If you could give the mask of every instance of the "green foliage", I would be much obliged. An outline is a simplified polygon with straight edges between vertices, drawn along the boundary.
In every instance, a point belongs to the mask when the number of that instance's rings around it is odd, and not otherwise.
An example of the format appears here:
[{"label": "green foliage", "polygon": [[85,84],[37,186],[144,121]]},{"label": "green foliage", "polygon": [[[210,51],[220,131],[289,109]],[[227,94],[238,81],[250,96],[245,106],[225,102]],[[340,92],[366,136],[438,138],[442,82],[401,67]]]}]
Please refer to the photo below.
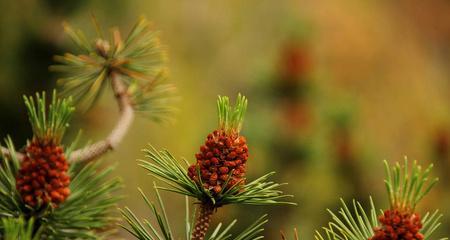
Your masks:
[{"label": "green foliage", "polygon": [[[71,178],[70,188],[71,192],[67,200],[56,209],[49,208],[37,213],[30,210],[22,201],[19,193],[16,188],[16,177],[20,164],[14,154],[10,156],[2,156],[0,172],[0,218],[4,221],[11,219],[22,218],[29,223],[34,218],[34,228],[39,230],[43,239],[96,239],[109,234],[107,230],[114,222],[115,218],[111,217],[119,197],[113,197],[113,193],[120,187],[120,181],[116,178],[111,179],[110,175],[112,167],[100,170],[100,162],[90,163],[85,165],[80,163],[70,165],[69,174]],[[6,143],[10,152],[15,152],[12,142],[8,137]],[[5,225],[0,226],[0,236],[6,235]],[[96,233],[101,229],[103,233]]]},{"label": "green foliage", "polygon": [[2,239],[7,240],[37,240],[41,239],[40,232],[33,233],[34,221],[33,217],[27,221],[26,221],[22,218],[2,218],[2,225],[4,229],[4,234]]},{"label": "green foliage", "polygon": [[135,111],[157,122],[165,121],[169,120],[172,115],[176,110],[172,105],[176,98],[174,95],[176,91],[175,86],[171,84],[164,84],[165,79],[165,75],[166,74],[162,73],[155,77],[155,84],[149,84],[145,86],[141,86],[135,82],[129,86],[128,92]]},{"label": "green foliage", "polygon": [[[16,177],[20,164],[15,154],[11,154],[10,156],[1,156],[0,181],[0,218],[13,218],[18,217],[18,212],[22,212],[26,210],[19,193],[16,188]],[[5,141],[7,147],[9,151],[14,153],[15,149],[11,139],[8,137]]]},{"label": "green foliage", "polygon": [[24,96],[25,105],[28,111],[29,120],[33,130],[34,137],[38,140],[45,141],[52,140],[54,143],[59,144],[68,125],[68,123],[74,110],[71,98],[65,99],[58,99],[55,90],[53,92],[50,105],[47,108],[45,91],[41,94],[37,93],[34,99],[32,96],[28,97]]},{"label": "green foliage", "polygon": [[[139,189],[142,196],[147,205],[151,210],[153,215],[156,219],[157,226],[153,225],[149,220],[145,219],[141,221],[129,208],[125,207],[125,209],[121,211],[123,217],[128,224],[128,226],[120,225],[137,239],[144,240],[174,240],[180,238],[175,238],[170,227],[163,200],[160,195],[157,187],[155,184],[155,191],[158,201],[158,206],[149,200],[143,192]],[[237,236],[233,237],[230,231],[237,221],[235,220],[228,225],[224,227],[222,223],[219,223],[209,236],[208,235],[205,240],[254,240],[264,238],[260,235],[263,230],[263,225],[268,222],[266,214],[258,219],[239,234]],[[185,235],[185,239],[190,240],[191,232],[193,228],[193,222],[191,222],[190,218],[192,214],[189,209],[189,201],[186,196],[186,214],[185,223],[186,228]],[[195,218],[195,214],[191,217]]]},{"label": "green foliage", "polygon": [[108,41],[104,36],[95,18],[94,23],[97,30],[97,37],[90,41],[81,30],[75,30],[68,23],[64,24],[65,31],[82,52],[78,55],[68,53],[63,56],[56,56],[55,60],[60,63],[51,67],[53,71],[63,72],[63,77],[57,81],[63,88],[62,94],[73,96],[76,101],[80,103],[83,109],[89,108],[109,83],[113,73],[119,75],[126,86],[133,103],[138,111],[149,111],[153,113],[164,114],[172,110],[161,105],[169,100],[173,92],[173,86],[165,83],[166,76],[165,71],[166,53],[161,45],[158,32],[152,30],[150,24],[145,18],[141,18],[132,29],[124,41],[118,29],[112,30]]},{"label": "green foliage", "polygon": [[[377,210],[371,198],[370,201],[370,208],[368,213],[366,213],[361,204],[354,200],[350,209],[342,198],[341,200],[342,206],[337,215],[330,210],[328,210],[332,218],[332,222],[328,223],[328,227],[323,228],[325,234],[323,234],[318,231],[316,233],[315,240],[334,240],[338,239],[343,240],[366,240],[373,236],[374,232],[373,230],[379,226],[377,215]],[[424,239],[430,240],[432,233],[442,224],[438,221],[443,216],[436,211],[431,214],[427,212],[422,220],[423,227],[420,232],[424,235]],[[443,240],[448,238],[438,238],[439,240]],[[384,212],[380,211],[381,215]]]},{"label": "green foliage", "polygon": [[[331,239],[366,240],[370,238],[374,235],[373,229],[378,226],[377,211],[371,198],[370,201],[371,206],[369,214],[366,214],[361,204],[357,201],[353,200],[352,208],[348,207],[344,200],[341,199],[342,207],[338,212],[338,214],[333,213],[331,210],[328,210],[332,218],[332,222],[329,223],[328,226],[323,228],[326,234],[326,239],[317,231],[315,238],[322,240],[327,239]],[[353,212],[350,210],[351,208]]]},{"label": "green foliage", "polygon": [[247,100],[245,96],[239,94],[237,98],[236,103],[234,107],[231,106],[228,96],[219,96],[217,102],[218,116],[219,124],[219,128],[223,129],[228,132],[233,131],[237,132],[238,134],[241,129],[244,117],[247,107]]},{"label": "green foliage", "polygon": [[424,170],[414,161],[410,170],[408,168],[408,161],[405,157],[404,165],[402,166],[397,162],[394,167],[390,167],[386,160],[384,161],[387,178],[385,182],[391,206],[397,208],[401,209],[414,210],[417,204],[432,188],[437,182],[438,178],[429,179],[429,175],[433,166],[432,164]]},{"label": "green foliage", "polygon": [[101,167],[101,162],[97,161],[86,164],[72,164],[69,173],[71,177],[71,181],[70,185],[71,193],[68,199],[57,208],[47,214],[40,219],[44,224],[45,228],[42,233],[49,239],[96,239],[100,236],[106,236],[110,234],[114,223],[117,219],[113,217],[119,197],[114,194],[121,186],[121,181],[117,178],[110,178],[111,173],[115,167],[109,167],[99,170]]},{"label": "green foliage", "polygon": [[[436,183],[437,179],[429,180],[428,177],[431,171],[432,165],[424,170],[414,161],[411,171],[408,171],[408,162],[405,158],[404,166],[397,163],[392,168],[385,160],[387,178],[385,181],[391,205],[391,209],[400,209],[412,211],[418,202],[431,190],[432,186]],[[342,207],[337,214],[328,209],[332,219],[328,226],[323,228],[324,234],[317,231],[315,238],[317,240],[337,240],[367,240],[374,236],[374,229],[380,227],[377,211],[383,215],[383,210],[377,210],[371,198],[370,199],[370,208],[368,214],[364,209],[360,203],[354,200],[350,207],[341,199]],[[427,212],[422,219],[423,228],[419,231],[423,234],[424,239],[430,240],[433,233],[441,224],[440,220],[442,216],[437,210],[432,213]],[[443,240],[448,238],[437,238]],[[428,182],[427,187],[423,186]]]},{"label": "green foliage", "polygon": [[[151,210],[157,221],[159,229],[159,233],[156,229],[149,221],[145,219],[142,224],[132,211],[127,207],[125,207],[125,210],[121,210],[122,215],[130,226],[131,227],[127,227],[121,224],[122,227],[138,239],[144,239],[148,240],[159,239],[174,239],[170,227],[165,209],[164,204],[160,195],[155,187],[155,192],[157,196],[158,200],[158,205],[162,212],[162,213],[159,212],[157,206],[152,202],[150,202],[146,195],[139,188],[142,197],[147,205]],[[147,227],[152,232],[149,232],[146,228]]]},{"label": "green foliage", "polygon": [[149,161],[139,160],[139,165],[148,170],[153,176],[166,183],[169,187],[157,187],[160,189],[169,191],[196,198],[201,202],[210,202],[216,206],[220,206],[228,204],[236,204],[265,205],[288,204],[294,204],[283,199],[293,196],[284,194],[278,187],[285,185],[268,181],[269,177],[274,174],[273,172],[265,175],[244,185],[237,184],[223,191],[216,196],[212,196],[210,192],[199,186],[188,177],[186,168],[190,165],[185,159],[185,166],[181,165],[167,150],[159,151],[150,146],[150,148],[144,150],[145,156]]}]

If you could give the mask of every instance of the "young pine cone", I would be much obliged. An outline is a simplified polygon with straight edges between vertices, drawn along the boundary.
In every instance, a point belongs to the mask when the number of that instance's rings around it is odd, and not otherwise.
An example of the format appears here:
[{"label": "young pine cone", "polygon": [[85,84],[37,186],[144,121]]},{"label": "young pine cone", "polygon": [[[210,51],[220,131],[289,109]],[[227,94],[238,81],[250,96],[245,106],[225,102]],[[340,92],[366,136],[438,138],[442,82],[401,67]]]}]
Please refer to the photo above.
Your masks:
[{"label": "young pine cone", "polygon": [[51,142],[42,142],[34,139],[27,147],[25,157],[21,164],[18,175],[16,179],[16,186],[22,197],[24,203],[34,208],[51,205],[52,207],[56,207],[63,202],[64,202],[70,193],[69,187],[70,179],[67,173],[68,169],[68,163],[64,154],[62,147]]},{"label": "young pine cone", "polygon": [[395,210],[386,210],[379,218],[380,224],[381,222],[381,227],[374,229],[375,235],[368,240],[423,240],[424,236],[419,232],[422,227],[421,219],[419,215],[415,213],[408,213],[410,212]]},{"label": "young pine cone", "polygon": [[245,138],[235,133],[228,134],[223,130],[215,130],[214,132],[208,135],[204,145],[200,146],[200,152],[196,154],[197,162],[189,167],[188,172],[189,177],[194,180],[197,184],[200,184],[199,173],[198,175],[197,168],[199,169],[201,180],[205,189],[207,189],[213,194],[217,194],[224,190],[223,188],[229,188],[237,184],[244,184],[244,178],[246,170],[246,164],[248,157],[248,149]]}]

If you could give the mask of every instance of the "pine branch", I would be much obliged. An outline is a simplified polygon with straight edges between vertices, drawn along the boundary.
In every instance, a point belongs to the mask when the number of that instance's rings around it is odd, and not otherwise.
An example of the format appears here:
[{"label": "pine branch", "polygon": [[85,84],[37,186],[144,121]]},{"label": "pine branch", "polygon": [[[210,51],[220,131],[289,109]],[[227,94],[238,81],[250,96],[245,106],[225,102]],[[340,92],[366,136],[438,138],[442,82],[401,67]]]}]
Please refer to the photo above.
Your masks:
[{"label": "pine branch", "polygon": [[118,105],[120,113],[119,119],[116,125],[106,139],[100,141],[73,152],[70,156],[70,161],[75,162],[80,162],[89,161],[97,158],[109,151],[115,149],[120,143],[127,132],[132,123],[134,119],[134,111],[127,93],[127,90],[121,79],[119,74],[113,72],[111,75],[111,81],[113,89]]},{"label": "pine branch", "polygon": [[97,33],[96,41],[90,41],[81,30],[73,29],[68,23],[63,24],[65,31],[81,51],[81,55],[67,54],[60,56],[56,56],[55,60],[61,64],[50,66],[51,70],[61,72],[65,75],[57,81],[62,87],[62,94],[73,96],[84,110],[89,109],[110,83],[118,105],[120,115],[115,126],[106,138],[82,149],[75,150],[71,155],[70,162],[83,162],[93,160],[114,149],[119,145],[134,120],[135,113],[142,113],[157,121],[164,119],[174,109],[168,106],[173,99],[172,93],[174,89],[172,85],[163,83],[166,77],[165,64],[166,60],[165,52],[159,41],[158,32],[151,29],[150,24],[145,18],[141,18],[132,29],[126,38],[122,40],[121,33],[116,28],[111,31],[111,40],[106,40],[95,18],[93,18]]},{"label": "pine branch", "polygon": [[[107,138],[85,147],[81,149],[76,150],[71,153],[69,161],[72,162],[86,162],[97,158],[110,151],[115,149],[119,145],[132,123],[135,115],[132,103],[126,86],[121,78],[121,75],[115,72],[111,72],[111,84],[118,106],[120,112],[120,116],[115,126],[107,137]],[[10,155],[10,151],[6,147],[1,147],[1,152],[5,155]],[[16,152],[17,157],[21,162],[24,157],[23,153]]]},{"label": "pine branch", "polygon": [[[99,170],[101,162],[92,162],[87,164],[79,163],[74,163],[70,166],[69,173],[71,180],[70,187],[71,193],[65,202],[54,209],[48,208],[38,212],[34,212],[24,203],[16,186],[16,177],[18,173],[20,165],[19,160],[13,155],[12,157],[3,155],[0,168],[0,218],[17,218],[24,217],[27,221],[31,216],[35,215],[35,227],[41,229],[40,232],[42,239],[97,239],[101,236],[110,234],[108,230],[116,219],[110,215],[115,208],[118,198],[112,193],[116,191],[122,186],[118,178],[108,179],[113,167]],[[15,152],[11,139],[7,137],[6,144],[10,152]],[[4,233],[0,225],[0,235]],[[98,230],[102,230],[102,233],[97,233]]]},{"label": "pine branch", "polygon": [[150,146],[150,148],[142,150],[146,153],[146,158],[151,161],[139,160],[140,166],[149,171],[151,175],[166,183],[168,187],[157,187],[160,189],[196,198],[200,202],[210,203],[218,207],[229,204],[267,205],[277,205],[282,204],[295,205],[297,204],[284,200],[292,195],[285,195],[279,188],[286,184],[276,183],[268,180],[270,176],[274,174],[274,172],[269,173],[258,178],[244,185],[237,183],[227,189],[226,188],[218,195],[214,196],[206,189],[198,185],[188,177],[186,169],[189,164],[185,161],[185,166],[181,165],[167,150],[159,151]]},{"label": "pine branch", "polygon": [[[124,219],[128,225],[126,226],[121,224],[119,225],[127,231],[137,239],[142,240],[168,240],[181,239],[175,237],[172,233],[166,212],[164,202],[158,190],[160,188],[154,185],[155,194],[159,203],[156,204],[151,202],[143,192],[139,189],[140,193],[149,209],[150,208],[157,225],[153,225],[148,219],[141,220],[127,207],[120,210]],[[234,220],[229,224],[224,226],[221,222],[215,227],[210,235],[206,235],[199,239],[214,240],[256,240],[264,238],[260,235],[264,230],[263,226],[268,222],[267,215],[263,215],[252,224],[238,234],[237,236],[233,237],[230,231],[238,220]],[[185,227],[185,239],[190,240],[194,236],[195,228],[190,221],[196,217],[195,211],[192,214],[189,208],[190,203],[186,196],[186,216],[184,220]],[[210,209],[205,211],[207,216],[208,214]],[[199,216],[207,217],[200,214]]]},{"label": "pine branch", "polygon": [[[378,209],[376,209],[371,198],[369,213],[366,213],[360,203],[354,200],[352,206],[348,206],[341,198],[342,207],[337,214],[329,210],[328,211],[332,217],[332,221],[324,228],[325,234],[316,231],[315,240],[368,240],[390,239],[390,236],[395,236],[399,239],[404,239],[405,236],[418,234],[412,239],[425,239],[430,240],[432,234],[441,224],[439,221],[442,216],[438,211],[431,213],[426,213],[422,220],[420,220],[420,215],[414,211],[416,205],[431,189],[438,179],[429,179],[429,175],[431,171],[432,165],[424,170],[415,161],[409,170],[408,166],[408,162],[405,158],[404,166],[397,163],[392,167],[385,161],[384,162],[387,176],[385,182],[388,193],[390,204],[390,208],[384,211],[381,211],[381,215],[377,215]],[[439,238],[441,240],[448,238]]]},{"label": "pine branch", "polygon": [[324,239],[332,240],[337,239],[360,240],[366,240],[371,238],[374,233],[373,229],[379,225],[377,218],[377,211],[371,198],[370,199],[370,212],[366,213],[360,203],[354,200],[353,201],[351,206],[348,206],[343,199],[341,199],[342,207],[337,214],[328,209],[328,211],[332,217],[332,221],[328,225],[328,227],[324,227],[323,229],[326,235],[322,235],[319,231],[316,231],[315,239],[320,240],[326,240]]}]

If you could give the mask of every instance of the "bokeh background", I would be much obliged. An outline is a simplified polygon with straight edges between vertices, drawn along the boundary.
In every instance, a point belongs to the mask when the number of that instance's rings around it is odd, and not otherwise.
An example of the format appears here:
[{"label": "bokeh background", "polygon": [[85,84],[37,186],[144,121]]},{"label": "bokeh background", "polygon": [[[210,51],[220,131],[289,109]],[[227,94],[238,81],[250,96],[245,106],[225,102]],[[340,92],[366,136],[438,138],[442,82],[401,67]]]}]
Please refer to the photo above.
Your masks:
[{"label": "bokeh background", "polygon": [[[241,228],[267,211],[272,219],[266,228],[267,239],[278,239],[280,229],[290,233],[295,226],[306,240],[312,237],[313,231],[330,220],[325,208],[337,209],[340,197],[349,200],[355,198],[367,203],[370,194],[381,209],[387,207],[387,198],[382,180],[384,176],[382,160],[402,161],[405,155],[424,164],[433,163],[440,183],[425,199],[419,210],[439,208],[445,215],[439,234],[450,235],[450,56],[450,2],[446,0],[359,1],[355,0],[205,1],[148,0],[124,1],[115,0],[73,1],[40,0],[0,0],[0,136],[10,134],[17,145],[22,145],[31,136],[21,95],[54,88],[56,75],[47,71],[53,55],[75,50],[63,33],[61,22],[66,21],[93,34],[94,30],[90,22],[90,14],[94,13],[104,27],[118,26],[126,31],[141,14],[151,19],[159,30],[170,57],[170,80],[177,85],[180,100],[176,104],[178,110],[173,123],[160,125],[139,117],[120,147],[105,157],[105,164],[118,164],[115,174],[122,177],[124,184],[122,206],[128,206],[144,217],[151,215],[138,194],[137,186],[152,196],[152,178],[138,167],[135,160],[144,157],[140,150],[150,143],[159,148],[167,148],[175,155],[192,161],[206,135],[216,127],[215,101],[217,94],[235,96],[240,92],[248,96],[250,102],[243,132],[247,137],[251,155],[248,166],[249,179],[270,171],[277,171],[276,180],[289,183],[284,190],[295,195],[296,207],[248,207],[230,206],[220,210],[215,221],[230,221],[237,217]],[[84,130],[84,139],[98,140],[107,135],[117,116],[116,106],[111,94],[105,94],[95,108],[84,114],[78,114],[73,121],[73,130],[68,139],[80,128]],[[180,234],[183,228],[184,197],[165,194],[170,219]],[[131,239],[125,232],[119,231],[117,237]]]}]

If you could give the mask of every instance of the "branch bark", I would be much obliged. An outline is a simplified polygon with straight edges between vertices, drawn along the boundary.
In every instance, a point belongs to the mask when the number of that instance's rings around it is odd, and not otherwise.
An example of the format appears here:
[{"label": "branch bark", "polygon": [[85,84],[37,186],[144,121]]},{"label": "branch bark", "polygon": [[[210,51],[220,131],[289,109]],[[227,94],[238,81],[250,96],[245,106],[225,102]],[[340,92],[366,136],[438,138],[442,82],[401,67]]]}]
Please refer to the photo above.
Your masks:
[{"label": "branch bark", "polygon": [[125,85],[121,79],[119,74],[113,71],[111,74],[111,83],[116,100],[117,100],[120,113],[120,117],[115,126],[111,132],[106,139],[97,142],[84,148],[74,151],[70,156],[69,162],[82,162],[94,160],[109,151],[115,149],[122,140],[132,123],[134,119],[134,110],[130,101],[129,97],[127,93],[127,89]]}]

